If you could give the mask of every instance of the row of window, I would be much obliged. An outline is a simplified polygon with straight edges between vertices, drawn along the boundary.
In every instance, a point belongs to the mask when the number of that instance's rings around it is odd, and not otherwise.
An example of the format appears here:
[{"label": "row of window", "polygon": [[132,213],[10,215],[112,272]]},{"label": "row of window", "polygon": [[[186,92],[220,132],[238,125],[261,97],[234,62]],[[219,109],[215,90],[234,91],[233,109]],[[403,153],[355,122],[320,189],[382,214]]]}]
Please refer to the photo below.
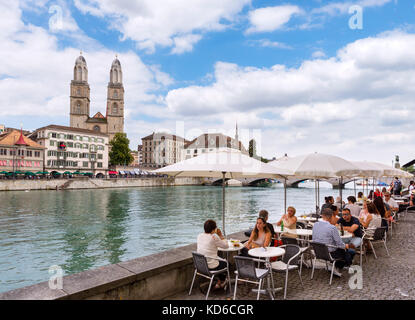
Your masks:
[{"label": "row of window", "polygon": [[[78,167],[79,162],[74,161],[56,160],[48,160],[47,163],[48,167]],[[92,165],[92,163],[85,161],[82,162],[82,167],[87,168],[94,168],[95,166]],[[96,168],[103,168],[103,163],[101,162],[97,162],[96,165]]]},{"label": "row of window", "polygon": [[97,159],[103,159],[103,154],[94,154],[75,152],[65,152],[61,151],[49,150],[47,154],[49,157],[54,156],[56,156],[68,158],[78,158]]},{"label": "row of window", "polygon": [[[84,149],[89,149],[90,147],[90,151],[94,152],[98,150],[104,150],[104,146],[102,145],[92,145],[78,143],[68,142],[63,142],[67,147],[71,148]],[[50,146],[59,146],[60,142],[52,140],[50,140],[49,143]]]},{"label": "row of window", "polygon": [[22,149],[18,149],[16,154],[16,150],[17,149],[12,149],[0,148],[0,155],[7,156],[7,155],[14,156],[18,155],[19,156],[23,156],[40,158],[41,156],[41,152],[39,151],[26,150]]},{"label": "row of window", "polygon": [[[80,141],[91,142],[104,143],[104,139],[102,138],[84,136],[69,134],[57,133],[53,132],[49,132],[48,137],[51,138],[62,139]],[[38,133],[38,138],[44,138],[46,137],[44,132],[43,131]]]}]

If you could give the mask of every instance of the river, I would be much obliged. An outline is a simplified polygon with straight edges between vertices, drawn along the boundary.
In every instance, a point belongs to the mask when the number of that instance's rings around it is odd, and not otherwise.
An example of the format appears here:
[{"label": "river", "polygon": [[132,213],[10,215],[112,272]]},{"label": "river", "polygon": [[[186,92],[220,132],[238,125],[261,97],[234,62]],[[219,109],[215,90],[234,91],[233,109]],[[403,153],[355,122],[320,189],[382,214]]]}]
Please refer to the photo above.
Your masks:
[{"label": "river", "polygon": [[[2,292],[48,280],[50,276],[48,270],[53,265],[59,265],[66,275],[155,253],[172,248],[194,243],[198,234],[203,231],[203,224],[206,219],[215,219],[221,228],[222,192],[221,187],[203,186],[184,186],[182,187],[165,187],[56,191],[4,192],[0,193],[0,292]],[[283,189],[279,186],[271,188],[231,187],[226,188],[226,230],[228,234],[246,229],[254,225],[259,210],[264,209],[269,210],[271,223],[275,221],[283,214]],[[288,205],[294,206],[299,214],[311,212],[314,207],[314,189],[301,187],[287,189]],[[322,183],[320,191],[322,204],[326,195],[337,196],[339,191],[331,189],[330,185]],[[344,189],[344,198],[354,193],[353,189]]]}]

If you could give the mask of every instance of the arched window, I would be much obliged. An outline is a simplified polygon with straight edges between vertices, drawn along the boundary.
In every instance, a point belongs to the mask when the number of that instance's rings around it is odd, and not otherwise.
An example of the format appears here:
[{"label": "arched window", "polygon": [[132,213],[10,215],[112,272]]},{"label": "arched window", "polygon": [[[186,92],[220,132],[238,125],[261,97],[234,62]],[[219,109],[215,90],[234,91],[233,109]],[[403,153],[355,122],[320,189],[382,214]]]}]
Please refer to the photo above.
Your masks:
[{"label": "arched window", "polygon": [[80,81],[82,81],[82,69],[79,65],[77,68],[77,76],[75,80]]},{"label": "arched window", "polygon": [[114,103],[112,107],[112,113],[114,114],[118,114],[118,108],[117,104]]},{"label": "arched window", "polygon": [[113,96],[115,98],[119,97],[118,96],[118,92],[116,91],[114,91]]},{"label": "arched window", "polygon": [[97,125],[96,124],[93,128],[94,131],[99,132],[100,132],[100,127]]},{"label": "arched window", "polygon": [[76,104],[75,113],[76,113],[80,114],[81,112],[81,103],[78,101]]}]

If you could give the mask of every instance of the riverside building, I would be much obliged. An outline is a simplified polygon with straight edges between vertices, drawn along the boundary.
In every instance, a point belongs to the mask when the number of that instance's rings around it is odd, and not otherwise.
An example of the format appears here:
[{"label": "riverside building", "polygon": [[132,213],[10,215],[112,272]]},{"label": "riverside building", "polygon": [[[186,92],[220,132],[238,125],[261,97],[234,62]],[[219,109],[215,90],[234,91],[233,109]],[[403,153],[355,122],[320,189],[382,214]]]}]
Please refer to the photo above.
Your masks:
[{"label": "riverside building", "polygon": [[164,133],[154,133],[154,132],[150,135],[142,138],[142,166],[150,168],[158,168],[173,164],[182,161],[182,152],[185,142],[186,142],[184,138],[175,135]]},{"label": "riverside building", "polygon": [[25,172],[35,172],[44,170],[44,147],[24,135],[23,132],[14,129],[0,134],[0,172],[14,172],[18,171]]},{"label": "riverside building", "polygon": [[109,136],[104,133],[85,129],[75,128],[57,125],[50,125],[36,130],[29,136],[45,149],[45,169],[49,171],[63,173],[67,171],[72,172],[76,171],[81,172],[89,172],[98,177],[105,175],[108,170],[108,154]]}]

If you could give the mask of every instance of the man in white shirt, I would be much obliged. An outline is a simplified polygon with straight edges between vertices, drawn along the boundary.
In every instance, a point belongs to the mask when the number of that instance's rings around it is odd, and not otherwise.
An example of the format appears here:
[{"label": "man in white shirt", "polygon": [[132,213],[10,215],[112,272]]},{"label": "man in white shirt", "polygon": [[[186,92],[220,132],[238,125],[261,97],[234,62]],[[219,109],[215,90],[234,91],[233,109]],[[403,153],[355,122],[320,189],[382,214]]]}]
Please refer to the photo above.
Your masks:
[{"label": "man in white shirt", "polygon": [[356,203],[356,199],[354,196],[350,196],[346,199],[348,200],[348,204],[344,207],[350,210],[351,215],[357,218],[359,217],[361,209],[363,209],[358,205]]},{"label": "man in white shirt", "polygon": [[391,198],[391,196],[390,192],[386,192],[384,195],[384,202],[389,205],[390,209],[391,209],[392,213],[397,213],[399,209],[399,206],[395,200]]}]

